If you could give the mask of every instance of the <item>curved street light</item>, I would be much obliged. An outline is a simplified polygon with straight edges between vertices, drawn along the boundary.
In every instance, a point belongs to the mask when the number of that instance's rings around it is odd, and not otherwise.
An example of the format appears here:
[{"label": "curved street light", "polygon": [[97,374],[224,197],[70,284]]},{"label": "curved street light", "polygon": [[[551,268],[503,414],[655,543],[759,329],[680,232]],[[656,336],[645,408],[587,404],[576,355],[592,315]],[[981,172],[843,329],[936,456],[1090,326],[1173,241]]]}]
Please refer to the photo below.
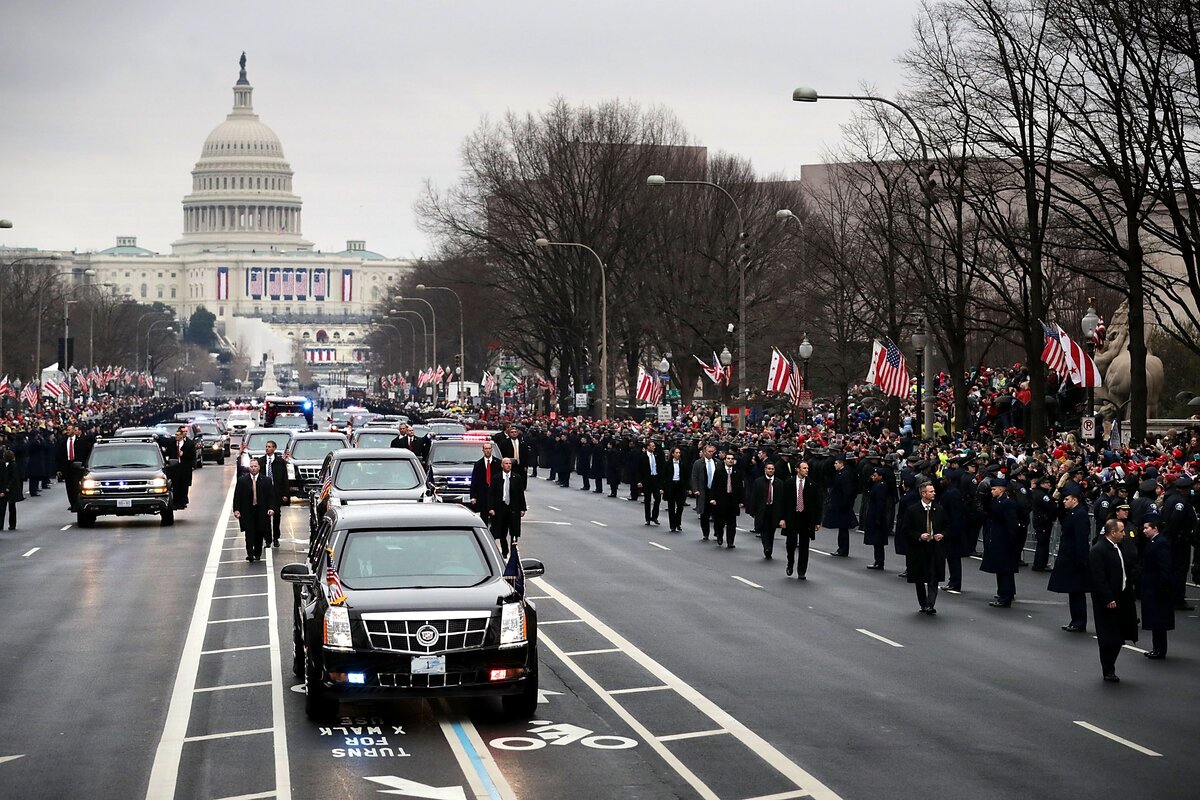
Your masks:
[{"label": "curved street light", "polygon": [[[432,347],[432,356],[435,370],[437,366],[437,339],[436,312],[432,304],[422,298],[397,296],[396,302],[419,302],[428,307],[431,313],[432,329],[431,335]],[[433,389],[433,402],[436,407],[438,399],[438,382],[435,381]]]},{"label": "curved street light", "polygon": [[151,343],[150,334],[155,327],[161,324],[166,323],[165,331],[173,331],[174,320],[157,320],[150,323],[147,331],[146,372],[151,373]]},{"label": "curved street light", "polygon": [[[421,322],[422,328],[422,340],[424,357],[423,358],[423,369],[429,366],[429,357],[428,328],[422,314],[415,311],[398,309],[390,309],[388,313],[406,321],[412,326],[412,322],[405,315],[410,315],[415,317]],[[414,327],[414,338],[415,336],[415,325]]]},{"label": "curved street light", "polygon": [[[42,301],[40,291],[39,296],[37,310],[36,340],[35,355],[35,375],[40,380],[41,370],[41,327],[42,317],[45,305]],[[49,277],[55,278],[66,276],[72,277],[76,274],[73,270],[56,272]],[[96,275],[96,270],[88,268],[81,273],[84,276],[91,277]],[[64,355],[65,357],[66,343],[64,339]],[[55,258],[56,261],[61,259]]]},{"label": "curved street light", "polygon": [[461,405],[463,398],[463,374],[465,370],[464,335],[464,322],[463,305],[460,297],[457,292],[449,287],[439,286],[427,286],[423,284],[419,284],[414,288],[418,291],[443,291],[451,293],[457,301],[460,313],[460,337],[459,360],[458,401]]}]

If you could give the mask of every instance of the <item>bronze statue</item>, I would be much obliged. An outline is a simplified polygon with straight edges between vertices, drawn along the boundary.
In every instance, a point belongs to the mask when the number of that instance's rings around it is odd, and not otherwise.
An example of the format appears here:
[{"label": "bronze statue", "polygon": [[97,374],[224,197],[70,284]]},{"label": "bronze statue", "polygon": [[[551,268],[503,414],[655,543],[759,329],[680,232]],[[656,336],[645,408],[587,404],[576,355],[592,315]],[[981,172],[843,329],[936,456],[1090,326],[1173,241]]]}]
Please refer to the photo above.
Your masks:
[{"label": "bronze statue", "polygon": [[[1117,310],[1107,328],[1104,340],[1095,354],[1095,362],[1103,377],[1103,386],[1096,390],[1096,400],[1099,408],[1108,419],[1125,417],[1118,410],[1129,401],[1131,384],[1130,371],[1128,302],[1124,302]],[[1157,417],[1159,400],[1164,378],[1164,368],[1162,360],[1152,353],[1147,342],[1146,372],[1147,416],[1152,419]]]}]

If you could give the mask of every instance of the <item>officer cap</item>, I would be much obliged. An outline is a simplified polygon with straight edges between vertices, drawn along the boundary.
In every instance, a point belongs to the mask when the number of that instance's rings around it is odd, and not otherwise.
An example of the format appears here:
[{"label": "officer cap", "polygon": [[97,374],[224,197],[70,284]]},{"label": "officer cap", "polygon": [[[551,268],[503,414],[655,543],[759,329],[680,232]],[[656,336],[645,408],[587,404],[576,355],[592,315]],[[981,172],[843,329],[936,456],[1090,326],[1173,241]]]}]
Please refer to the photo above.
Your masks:
[{"label": "officer cap", "polygon": [[1183,489],[1192,489],[1194,482],[1190,476],[1182,475],[1174,481],[1174,488]]},{"label": "officer cap", "polygon": [[878,475],[881,477],[885,476],[885,470],[879,466],[874,466],[870,471],[870,476]]},{"label": "officer cap", "polygon": [[989,487],[999,487],[1004,488],[1008,486],[1008,480],[998,475],[995,477],[990,478]]},{"label": "officer cap", "polygon": [[1139,484],[1138,489],[1139,492],[1144,495],[1153,495],[1156,491],[1157,483],[1152,479],[1148,479]]},{"label": "officer cap", "polygon": [[1037,477],[1037,483],[1048,483],[1053,484],[1053,478],[1048,474],[1043,474],[1038,476]]},{"label": "officer cap", "polygon": [[1160,515],[1156,512],[1148,512],[1143,518],[1143,523],[1147,523],[1158,527],[1160,524]]},{"label": "officer cap", "polygon": [[1127,503],[1119,503],[1115,508],[1115,510],[1124,510],[1129,511],[1131,506]]},{"label": "officer cap", "polygon": [[1064,489],[1062,495],[1064,499],[1067,497],[1074,497],[1082,502],[1083,498],[1083,491],[1076,485],[1067,485]]}]

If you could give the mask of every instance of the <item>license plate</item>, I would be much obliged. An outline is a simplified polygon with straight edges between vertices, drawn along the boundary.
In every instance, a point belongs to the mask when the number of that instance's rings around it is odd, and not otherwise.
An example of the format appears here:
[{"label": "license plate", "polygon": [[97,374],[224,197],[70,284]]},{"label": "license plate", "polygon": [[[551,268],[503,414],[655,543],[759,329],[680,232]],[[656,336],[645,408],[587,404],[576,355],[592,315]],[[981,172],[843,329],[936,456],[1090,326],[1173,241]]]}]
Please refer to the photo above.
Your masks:
[{"label": "license plate", "polygon": [[415,675],[420,674],[425,674],[442,675],[446,673],[445,664],[445,656],[413,656],[411,664],[411,673]]},{"label": "license plate", "polygon": [[132,508],[132,499],[117,499],[117,508]]}]

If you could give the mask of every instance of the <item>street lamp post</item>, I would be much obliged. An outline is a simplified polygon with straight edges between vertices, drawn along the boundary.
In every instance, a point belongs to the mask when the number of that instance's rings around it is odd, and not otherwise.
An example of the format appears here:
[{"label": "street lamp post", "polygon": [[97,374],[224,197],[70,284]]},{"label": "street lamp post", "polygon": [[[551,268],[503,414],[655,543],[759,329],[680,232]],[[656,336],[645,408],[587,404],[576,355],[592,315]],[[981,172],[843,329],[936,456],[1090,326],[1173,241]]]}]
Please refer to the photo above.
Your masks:
[{"label": "street lamp post", "polygon": [[[1095,345],[1093,337],[1100,321],[1094,306],[1094,298],[1089,298],[1087,311],[1081,322],[1081,328],[1084,339],[1084,344],[1090,358],[1094,361]],[[1089,386],[1087,390],[1088,414],[1094,421],[1095,415],[1095,398],[1094,387]],[[1097,426],[1094,438],[1099,439],[1101,432]]]},{"label": "street lamp post", "polygon": [[150,335],[153,329],[158,325],[166,323],[165,331],[173,331],[173,320],[157,320],[150,323],[147,331],[146,372],[151,373],[151,340]]},{"label": "street lamp post", "polygon": [[[24,261],[48,261],[53,263],[61,260],[59,255],[54,253],[20,257],[6,262],[3,266],[11,268],[14,264]],[[0,292],[0,372],[3,372],[3,294]],[[12,224],[7,220],[0,220],[0,228],[8,227],[11,228]]]},{"label": "street lamp post", "polygon": [[415,327],[406,315],[410,315],[415,317],[421,322],[422,328],[423,362],[422,360],[423,367],[429,367],[429,358],[428,329],[422,315],[415,311],[396,309],[390,309],[389,314],[396,315],[395,318],[404,320],[413,328],[414,336],[414,363],[415,361],[415,348],[416,334]]},{"label": "street lamp post", "polygon": [[[809,361],[813,353],[813,346],[805,333],[801,342],[798,348],[798,352],[803,364],[802,378],[803,386],[803,390],[811,395],[811,390],[808,383],[808,371]],[[808,409],[804,409],[805,415],[807,421],[809,414]]]},{"label": "street lamp post", "polygon": [[[432,353],[435,371],[437,367],[437,339],[436,313],[432,304],[422,298],[418,298],[396,297],[397,302],[409,301],[422,303],[429,308],[431,313],[432,329]],[[435,381],[433,391],[433,403],[436,407],[438,400],[438,385],[439,381]]]},{"label": "street lamp post", "polygon": [[464,336],[464,322],[463,305],[460,297],[456,291],[448,287],[438,286],[427,286],[423,284],[419,284],[414,288],[419,291],[444,291],[448,292],[454,296],[458,304],[460,313],[460,339],[459,358],[458,401],[461,405],[463,398],[463,381],[465,369]]},{"label": "street lamp post", "polygon": [[724,346],[718,357],[719,362],[723,368],[728,368],[732,361],[732,355],[729,350],[728,346]]},{"label": "street lamp post", "polygon": [[740,246],[740,252],[738,257],[739,269],[738,349],[739,371],[739,394],[743,403],[748,399],[746,376],[747,365],[746,352],[746,301],[745,280],[748,263],[747,238],[743,214],[739,205],[730,193],[725,188],[714,182],[702,180],[669,180],[661,175],[652,175],[647,178],[647,186],[682,185],[698,185],[716,189],[728,199],[737,214],[739,227],[738,239]]},{"label": "street lamp post", "polygon": [[70,323],[69,309],[70,305],[78,303],[78,300],[68,299],[64,301],[63,334],[62,362],[60,365],[64,372],[71,366],[71,354],[69,331],[69,321]]},{"label": "street lamp post", "polygon": [[[932,231],[933,186],[932,177],[934,166],[929,159],[929,150],[923,132],[910,112],[899,104],[889,99],[870,95],[821,95],[812,87],[798,87],[793,92],[792,99],[797,102],[814,103],[821,99],[876,103],[886,105],[898,111],[910,125],[915,133],[921,150],[922,167],[918,174],[924,199],[924,221],[922,235],[922,257],[926,276],[930,274]],[[933,398],[926,393],[924,409],[924,427],[928,430],[932,430],[933,420]],[[927,375],[930,371],[930,359],[932,347],[923,348],[923,358],[922,369]],[[916,412],[921,414],[921,405]]]},{"label": "street lamp post", "polygon": [[[40,380],[41,370],[41,324],[43,313],[45,306],[39,293],[37,308],[36,340],[35,353],[35,377]],[[56,278],[64,276],[74,276],[74,271],[61,271],[53,274],[51,277]],[[87,269],[81,274],[85,276],[94,276],[96,273],[94,269]],[[66,350],[64,342],[64,352]]]},{"label": "street lamp post", "polygon": [[600,268],[601,284],[601,333],[600,356],[601,390],[601,406],[600,419],[605,422],[608,418],[608,372],[607,361],[608,357],[607,314],[606,267],[603,261],[594,249],[584,244],[575,242],[558,242],[550,241],[544,238],[539,238],[534,243],[541,248],[547,248],[555,246],[580,248],[588,251],[595,259]]},{"label": "street lamp post", "polygon": [[920,412],[922,405],[922,396],[924,376],[924,368],[923,357],[928,344],[928,339],[923,322],[921,327],[912,335],[912,343],[917,353],[917,361],[918,367],[916,387],[916,407],[914,413],[914,436],[919,440],[924,438],[923,434],[932,433],[931,423],[927,420],[925,426],[921,425]]},{"label": "street lamp post", "polygon": [[[380,328],[390,328],[395,332],[397,339],[399,342],[401,333],[397,327],[389,323],[376,321],[374,324]],[[398,360],[402,365],[402,346],[401,349],[401,356]],[[415,340],[414,342],[414,356],[415,354]],[[403,373],[403,369],[401,366],[401,370]]]}]

